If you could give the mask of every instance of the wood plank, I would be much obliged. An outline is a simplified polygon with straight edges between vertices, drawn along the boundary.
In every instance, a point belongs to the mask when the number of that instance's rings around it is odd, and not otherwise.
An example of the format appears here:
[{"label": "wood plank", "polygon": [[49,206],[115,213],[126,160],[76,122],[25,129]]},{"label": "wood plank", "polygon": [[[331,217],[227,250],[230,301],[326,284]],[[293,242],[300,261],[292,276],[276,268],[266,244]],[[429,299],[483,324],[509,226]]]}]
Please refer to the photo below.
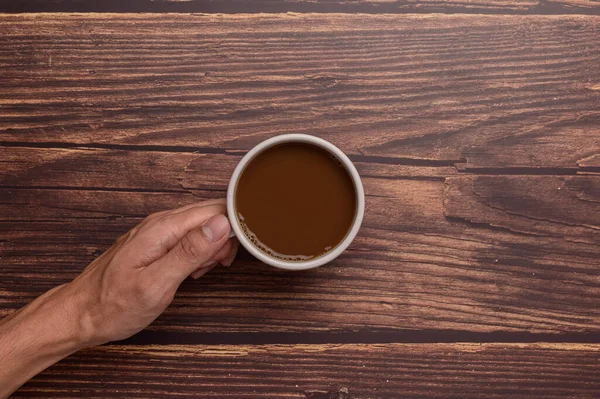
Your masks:
[{"label": "wood plank", "polygon": [[[513,135],[498,138],[481,145],[473,146],[462,153],[465,158],[465,162],[455,164],[459,170],[477,173],[509,173],[572,174],[584,172],[600,172],[600,166],[593,159],[600,156],[597,152],[600,139],[599,116],[594,116],[588,119],[580,120],[576,124],[560,122],[542,126],[533,126],[526,128],[509,123],[504,127],[508,130],[516,129]],[[541,168],[553,168],[545,171]]]},{"label": "wood plank", "polygon": [[600,154],[595,154],[579,161],[578,160],[578,165],[580,166],[587,167],[591,167],[600,168]]},{"label": "wood plank", "polygon": [[[444,181],[364,178],[367,197],[365,221],[359,237],[345,254],[327,267],[302,273],[291,273],[268,268],[244,254],[232,269],[219,270],[198,281],[186,281],[173,305],[151,328],[157,331],[219,332],[270,331],[323,331],[439,329],[485,332],[497,331],[565,334],[598,332],[600,325],[599,270],[600,248],[597,241],[571,240],[572,231],[561,225],[547,234],[517,234],[512,231],[445,217],[449,204],[444,205]],[[84,190],[0,189],[0,245],[2,249],[2,278],[0,282],[0,301],[5,312],[22,305],[52,286],[69,281],[118,236],[133,226],[147,213],[182,205],[212,195],[221,196],[225,193],[215,184],[216,190],[200,187],[187,193]],[[511,187],[515,206],[533,213],[540,204],[524,198],[520,205],[519,189],[537,176],[521,176]],[[590,197],[588,213],[593,212],[595,192],[582,186],[581,195]],[[548,208],[561,205],[562,197],[542,198]],[[494,216],[495,209],[491,208],[481,214]],[[466,191],[458,193],[468,198],[474,194]],[[522,218],[535,226],[533,218]],[[587,239],[597,239],[597,235],[590,234]]]},{"label": "wood plank", "polygon": [[[1,187],[47,187],[58,188],[119,189],[169,191],[185,191],[180,183],[187,165],[200,155],[189,153],[177,153],[150,151],[143,152],[122,150],[90,149],[58,149],[7,147],[2,149],[0,183]],[[222,156],[217,160],[224,162],[226,157]],[[210,176],[208,168],[204,175]]]},{"label": "wood plank", "polygon": [[351,12],[370,13],[469,13],[496,14],[500,13],[517,14],[571,14],[575,13],[598,14],[600,6],[594,0],[557,0],[550,2],[507,0],[500,1],[480,0],[461,1],[457,0],[422,0],[418,2],[406,0],[395,1],[379,0],[368,0],[357,2],[349,0],[334,1],[330,0],[289,0],[284,2],[273,0],[222,0],[215,2],[200,0],[188,0],[184,2],[176,0],[138,0],[125,2],[113,0],[107,0],[100,2],[83,2],[75,0],[20,0],[19,2],[5,1],[0,3],[0,12],[167,12],[246,13],[324,12],[329,13]]},{"label": "wood plank", "polygon": [[37,15],[5,15],[0,18],[1,84],[0,89],[0,145],[69,148],[80,145],[101,149],[191,152],[198,150],[246,150],[265,138],[288,132],[310,133],[329,139],[353,156],[381,157],[403,163],[432,161],[464,164],[468,168],[565,168],[559,173],[575,173],[588,167],[585,160],[600,154],[599,100],[600,22],[593,16],[346,15],[335,14],[229,15],[92,14],[86,15],[41,14]]},{"label": "wood plank", "polygon": [[[137,191],[178,192],[183,193],[196,190],[216,190],[225,191],[231,174],[242,156],[242,152],[203,153],[192,153],[120,150],[89,148],[70,148],[66,149],[48,148],[6,147],[2,149],[0,179],[0,186],[6,188],[60,188],[102,190],[108,191],[112,189]],[[355,164],[361,176],[394,179],[418,179],[442,181],[445,177],[455,175],[457,169],[452,166],[407,165],[388,163],[362,156],[354,156]]]},{"label": "wood plank", "polygon": [[81,352],[66,359],[36,377],[15,394],[15,398],[45,397],[50,398],[84,397],[89,398],[121,397],[133,398],[212,397],[335,399],[370,398],[446,398],[450,397],[535,398],[595,397],[600,389],[600,347],[596,345],[516,344],[442,344],[408,345],[389,344],[385,345],[271,345],[249,346],[106,346]]},{"label": "wood plank", "polygon": [[[475,223],[482,223],[492,226],[504,228],[520,233],[548,236],[561,237],[566,240],[579,241],[599,245],[600,241],[600,176],[530,176],[525,178],[520,176],[461,176],[447,179],[444,200],[446,216],[463,219]],[[600,259],[595,264],[600,265]]]}]

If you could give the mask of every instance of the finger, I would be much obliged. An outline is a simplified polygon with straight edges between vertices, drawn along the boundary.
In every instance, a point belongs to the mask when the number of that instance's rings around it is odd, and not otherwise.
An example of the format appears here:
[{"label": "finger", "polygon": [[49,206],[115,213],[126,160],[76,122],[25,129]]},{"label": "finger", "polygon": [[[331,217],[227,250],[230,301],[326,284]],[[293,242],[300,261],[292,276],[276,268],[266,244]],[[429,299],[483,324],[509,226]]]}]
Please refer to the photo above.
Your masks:
[{"label": "finger", "polygon": [[171,250],[189,233],[193,230],[202,226],[207,220],[216,215],[223,215],[226,207],[222,204],[214,204],[208,206],[191,208],[186,211],[176,214],[166,216],[149,224],[143,229],[139,231],[135,237],[129,240],[123,250],[122,256],[137,267],[145,267],[164,256]]},{"label": "finger", "polygon": [[226,199],[213,199],[186,205],[182,207],[170,210],[161,211],[153,213],[149,215],[136,226],[129,231],[127,235],[127,241],[129,241],[135,237],[139,231],[146,227],[152,223],[156,223],[168,216],[176,214],[195,208],[200,208],[209,206],[213,205],[226,204]]},{"label": "finger", "polygon": [[223,264],[223,261],[227,259],[230,256],[231,252],[234,248],[234,244],[231,238],[226,243],[219,251],[211,260],[213,260]]},{"label": "finger", "polygon": [[191,230],[202,225],[208,218],[216,214],[226,214],[226,207],[225,203],[216,203],[206,206],[191,207],[183,211],[168,215],[163,219],[163,223],[173,227],[176,229],[175,233],[180,239]]},{"label": "finger", "polygon": [[[162,243],[166,250],[170,250],[187,234],[192,230],[199,227],[214,215],[226,213],[226,209],[225,204],[219,203],[209,205],[192,207],[180,212],[166,215],[147,228],[144,234],[150,237],[154,237],[159,234],[162,238]],[[149,239],[156,242],[154,238]]]},{"label": "finger", "polygon": [[225,199],[219,198],[221,199],[213,199],[199,202],[186,205],[182,207],[168,211],[167,210],[167,214],[171,215],[183,212],[197,207],[201,207],[213,205],[226,204],[226,199]]},{"label": "finger", "polygon": [[170,211],[162,211],[156,212],[151,214],[147,216],[139,223],[131,229],[130,229],[125,238],[125,242],[128,242],[134,238],[137,234],[137,233],[148,225],[157,220],[163,215]]},{"label": "finger", "polygon": [[230,267],[233,262],[237,254],[239,247],[240,244],[238,239],[237,238],[234,238],[230,239],[231,244],[232,242],[231,248],[229,252],[227,257],[226,257],[221,261],[220,262],[223,266]]},{"label": "finger", "polygon": [[197,270],[193,272],[190,276],[193,277],[196,272],[206,268],[212,268],[220,263],[220,264],[224,265],[229,266],[231,262],[229,260],[233,252],[234,257],[240,243],[235,239],[229,239],[225,244],[213,258],[209,261],[201,265]]},{"label": "finger", "polygon": [[150,265],[149,268],[153,269],[158,274],[178,284],[202,265],[213,259],[216,255],[227,242],[230,230],[230,226],[226,217],[222,214],[216,214],[200,227],[191,230],[185,235],[181,239],[168,253]]},{"label": "finger", "polygon": [[205,274],[209,271],[215,268],[218,264],[218,262],[213,262],[211,265],[206,267],[200,268],[193,272],[190,276],[191,278],[196,279],[197,279]]},{"label": "finger", "polygon": [[192,208],[208,206],[218,204],[226,204],[226,199],[222,198],[217,199],[211,199],[194,203],[188,204],[178,208],[161,211],[151,214],[145,219],[153,219],[172,214],[180,213],[180,212],[188,210]]},{"label": "finger", "polygon": [[216,261],[210,261],[204,264],[193,272],[190,275],[191,278],[196,279],[200,276],[203,275],[206,270],[210,270],[217,266],[220,263]]}]

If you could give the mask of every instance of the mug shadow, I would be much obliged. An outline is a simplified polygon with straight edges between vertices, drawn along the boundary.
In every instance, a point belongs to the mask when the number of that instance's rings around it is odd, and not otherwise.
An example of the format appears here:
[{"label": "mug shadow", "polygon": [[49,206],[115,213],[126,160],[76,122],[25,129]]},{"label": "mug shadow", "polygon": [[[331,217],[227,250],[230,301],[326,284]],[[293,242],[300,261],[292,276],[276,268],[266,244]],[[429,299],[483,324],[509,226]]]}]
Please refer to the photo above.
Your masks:
[{"label": "mug shadow", "polygon": [[197,280],[189,278],[182,283],[172,304],[155,323],[155,329],[172,329],[202,332],[207,331],[247,331],[299,330],[315,323],[314,312],[318,310],[320,301],[316,300],[325,283],[334,277],[332,272],[327,266],[303,271],[291,271],[274,268],[259,261],[241,247],[237,257],[231,267],[219,266]]},{"label": "mug shadow", "polygon": [[303,271],[292,271],[280,269],[267,265],[254,257],[245,248],[240,247],[237,257],[230,267],[219,266],[214,269],[198,280],[186,279],[180,288],[180,292],[198,292],[199,285],[203,290],[210,286],[209,292],[222,292],[226,290],[245,294],[250,293],[267,293],[291,295],[302,297],[311,280],[319,278],[323,273],[323,269],[316,268]]}]

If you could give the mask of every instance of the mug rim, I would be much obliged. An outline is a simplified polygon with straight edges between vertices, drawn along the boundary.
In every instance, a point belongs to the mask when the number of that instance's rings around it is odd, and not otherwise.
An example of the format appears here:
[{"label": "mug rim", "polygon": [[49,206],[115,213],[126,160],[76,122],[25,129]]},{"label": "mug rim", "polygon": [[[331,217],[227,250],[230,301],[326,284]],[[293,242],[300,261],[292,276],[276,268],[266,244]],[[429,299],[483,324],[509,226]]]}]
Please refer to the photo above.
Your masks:
[{"label": "mug rim", "polygon": [[[254,256],[264,263],[281,269],[292,270],[305,270],[315,268],[323,265],[338,257],[352,242],[360,229],[364,215],[364,208],[365,204],[364,191],[361,179],[355,166],[345,153],[328,141],[315,136],[304,134],[285,134],[276,136],[261,142],[255,146],[247,153],[242,158],[238,163],[230,179],[227,192],[227,211],[232,229],[241,244]],[[269,256],[254,246],[247,236],[242,231],[235,209],[235,193],[240,176],[248,163],[265,150],[279,144],[296,142],[311,144],[322,148],[333,154],[343,163],[353,182],[357,199],[357,206],[353,223],[345,237],[336,247],[323,255],[309,261],[293,262],[285,261]]]}]

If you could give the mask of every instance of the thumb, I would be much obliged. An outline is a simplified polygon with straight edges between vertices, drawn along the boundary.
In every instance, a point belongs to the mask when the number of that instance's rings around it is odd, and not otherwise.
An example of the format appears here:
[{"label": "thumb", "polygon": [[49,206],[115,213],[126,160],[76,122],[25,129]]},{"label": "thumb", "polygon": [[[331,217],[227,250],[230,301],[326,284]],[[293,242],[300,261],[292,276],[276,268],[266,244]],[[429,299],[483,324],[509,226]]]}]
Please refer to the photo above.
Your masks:
[{"label": "thumb", "polygon": [[179,283],[196,270],[215,256],[218,252],[228,241],[231,228],[228,220],[225,215],[220,214],[214,216],[209,219],[201,226],[190,231],[164,256],[155,262],[153,266],[159,269],[158,272],[165,276],[173,276]]}]

